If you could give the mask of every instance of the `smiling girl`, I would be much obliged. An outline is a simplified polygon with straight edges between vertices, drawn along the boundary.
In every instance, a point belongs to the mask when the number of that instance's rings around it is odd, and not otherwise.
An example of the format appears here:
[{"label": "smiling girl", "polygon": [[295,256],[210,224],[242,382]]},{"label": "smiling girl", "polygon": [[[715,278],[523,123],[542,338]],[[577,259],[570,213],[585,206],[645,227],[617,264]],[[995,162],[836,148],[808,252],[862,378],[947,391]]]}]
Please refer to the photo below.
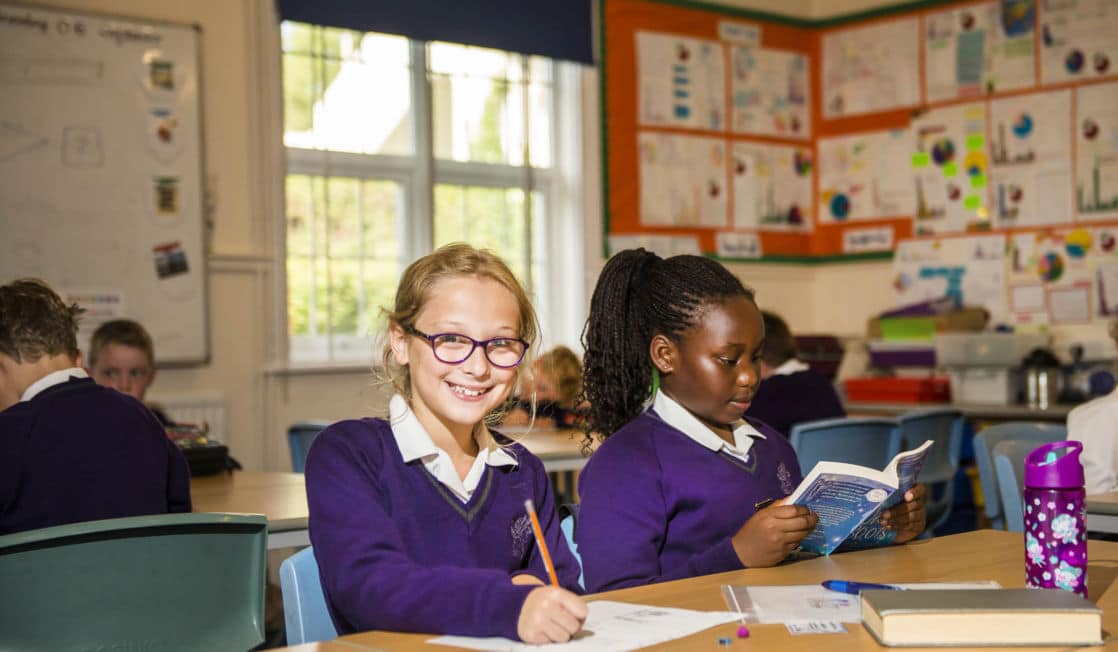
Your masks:
[{"label": "smiling girl", "polygon": [[[606,263],[596,287],[584,336],[585,354],[584,388],[590,405],[588,429],[603,440],[580,475],[577,537],[588,592],[599,591],[751,567],[771,566],[783,560],[815,526],[818,518],[805,507],[783,501],[802,480],[797,460],[788,440],[762,422],[743,417],[757,391],[764,326],[752,292],[718,262],[699,256],[676,256],[665,259],[639,248],[620,252]],[[887,517],[891,527],[906,529],[898,541],[910,539],[923,529],[923,488],[916,490]]]},{"label": "smiling girl", "polygon": [[558,528],[550,482],[539,459],[486,426],[487,419],[504,404],[538,329],[535,313],[522,287],[504,263],[489,252],[458,244],[448,245],[413,263],[402,276],[391,313],[382,364],[397,393],[389,403],[389,419],[371,418],[337,422],[314,439],[306,465],[310,536],[332,619],[339,634],[372,629],[516,638],[533,643],[565,641],[580,630],[587,608],[575,594],[558,586],[540,586],[549,578],[524,508],[528,498],[538,506],[544,535],[562,586],[577,588],[579,569]]}]

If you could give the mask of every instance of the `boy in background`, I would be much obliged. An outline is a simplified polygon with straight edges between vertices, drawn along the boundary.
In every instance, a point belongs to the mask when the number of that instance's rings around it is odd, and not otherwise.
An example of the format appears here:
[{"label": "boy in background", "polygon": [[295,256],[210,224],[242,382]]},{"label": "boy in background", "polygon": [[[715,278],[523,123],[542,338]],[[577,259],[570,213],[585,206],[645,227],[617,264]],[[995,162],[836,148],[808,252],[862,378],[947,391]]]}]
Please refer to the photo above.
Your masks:
[{"label": "boy in background", "polygon": [[21,279],[0,287],[0,534],[84,521],[173,512],[191,512],[187,462],[151,412],[134,398],[96,384],[82,368],[76,338],[79,307],[66,305],[45,283],[34,279]]},{"label": "boy in background", "polygon": [[[103,322],[95,331],[91,339],[86,370],[98,384],[113,388],[144,403],[147,388],[155,381],[154,351],[151,337],[140,323],[126,319]],[[174,425],[157,406],[147,405],[164,426]]]},{"label": "boy in background", "polygon": [[762,349],[760,367],[762,380],[746,416],[760,419],[788,438],[793,426],[799,423],[845,416],[845,410],[831,381],[821,374],[811,370],[807,364],[797,359],[798,352],[794,338],[786,322],[773,312],[761,311],[765,330],[765,339]]}]

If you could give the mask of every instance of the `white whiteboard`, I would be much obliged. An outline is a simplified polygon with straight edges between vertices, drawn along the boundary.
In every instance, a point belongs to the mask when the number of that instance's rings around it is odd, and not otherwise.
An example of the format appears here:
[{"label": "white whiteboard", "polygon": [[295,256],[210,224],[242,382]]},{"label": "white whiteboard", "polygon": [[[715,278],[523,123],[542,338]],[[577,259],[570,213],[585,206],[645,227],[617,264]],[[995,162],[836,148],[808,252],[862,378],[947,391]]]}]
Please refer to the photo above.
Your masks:
[{"label": "white whiteboard", "polygon": [[200,363],[208,360],[200,103],[198,72],[198,28],[0,3],[0,283],[27,276],[43,278],[61,294],[86,308],[78,345],[86,350],[89,334],[103,320],[121,317],[136,319],[152,333],[159,365]]}]

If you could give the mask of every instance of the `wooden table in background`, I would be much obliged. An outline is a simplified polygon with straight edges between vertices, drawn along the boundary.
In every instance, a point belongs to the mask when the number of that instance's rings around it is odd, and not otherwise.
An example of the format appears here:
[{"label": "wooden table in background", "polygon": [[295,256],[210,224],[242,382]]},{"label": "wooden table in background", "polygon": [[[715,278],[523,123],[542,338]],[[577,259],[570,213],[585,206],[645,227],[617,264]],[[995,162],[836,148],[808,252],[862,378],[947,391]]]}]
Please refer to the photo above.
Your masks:
[{"label": "wooden table in background", "polygon": [[[873,582],[951,582],[993,580],[1010,589],[1024,586],[1024,543],[1022,534],[993,530],[982,530],[890,547],[842,554],[769,568],[744,570],[592,595],[588,600],[601,599],[710,611],[726,609],[720,590],[721,585],[776,585],[815,584],[827,579],[837,578]],[[649,649],[664,650],[722,650],[716,643],[721,636],[733,639],[732,649],[780,650],[784,652],[814,652],[821,649],[879,651],[883,649],[860,624],[846,624],[847,634],[792,635],[780,624],[750,625],[751,638],[739,641],[736,637],[737,623],[720,626]],[[1103,640],[1110,646],[1118,645],[1118,543],[1092,540],[1089,544],[1089,597],[1103,609]],[[451,648],[427,644],[431,634],[408,634],[378,631],[343,636],[334,642],[350,644],[355,649],[408,650],[446,650]],[[957,650],[987,651],[992,648],[951,648]],[[1053,650],[1049,648],[1016,648],[1012,650]],[[334,648],[297,648],[302,652]]]},{"label": "wooden table in background", "polygon": [[303,474],[274,472],[235,471],[191,478],[191,494],[194,512],[220,512],[264,514],[269,522],[268,549],[274,549],[310,545],[308,530],[308,508]]},{"label": "wooden table in background", "polygon": [[577,502],[577,481],[578,473],[585,465],[588,459],[583,453],[582,446],[584,436],[582,431],[573,429],[534,428],[529,431],[500,427],[496,429],[523,445],[531,452],[542,460],[545,470],[551,475],[556,494],[556,502]]}]

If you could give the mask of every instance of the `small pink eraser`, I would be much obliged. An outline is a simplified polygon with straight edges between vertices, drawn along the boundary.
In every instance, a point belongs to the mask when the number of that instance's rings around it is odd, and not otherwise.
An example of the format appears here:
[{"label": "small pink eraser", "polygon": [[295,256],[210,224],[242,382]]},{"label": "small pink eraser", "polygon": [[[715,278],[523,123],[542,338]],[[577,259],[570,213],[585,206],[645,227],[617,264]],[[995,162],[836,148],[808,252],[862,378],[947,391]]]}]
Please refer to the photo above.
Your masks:
[{"label": "small pink eraser", "polygon": [[745,626],[743,625],[738,628],[737,633],[738,638],[748,638],[750,635],[750,630]]}]

